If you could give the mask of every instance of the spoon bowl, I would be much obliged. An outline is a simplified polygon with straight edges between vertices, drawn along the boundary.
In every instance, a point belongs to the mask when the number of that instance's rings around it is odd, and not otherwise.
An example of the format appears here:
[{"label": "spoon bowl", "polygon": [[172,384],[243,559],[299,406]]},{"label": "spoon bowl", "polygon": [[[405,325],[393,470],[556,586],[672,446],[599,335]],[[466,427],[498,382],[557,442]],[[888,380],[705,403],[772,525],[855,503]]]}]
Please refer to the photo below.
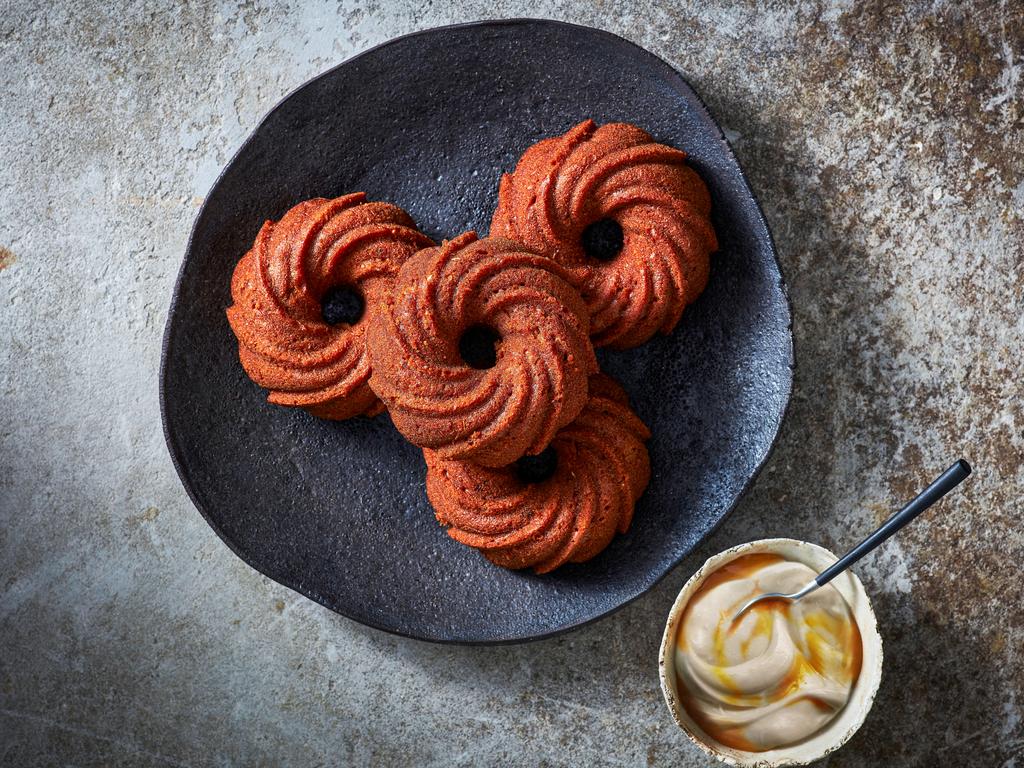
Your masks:
[{"label": "spoon bowl", "polygon": [[816,581],[812,581],[800,590],[796,592],[787,594],[774,592],[766,593],[758,595],[744,603],[738,611],[733,616],[731,620],[734,623],[739,620],[742,615],[753,606],[763,601],[772,600],[779,600],[796,601],[817,590],[820,586]]}]

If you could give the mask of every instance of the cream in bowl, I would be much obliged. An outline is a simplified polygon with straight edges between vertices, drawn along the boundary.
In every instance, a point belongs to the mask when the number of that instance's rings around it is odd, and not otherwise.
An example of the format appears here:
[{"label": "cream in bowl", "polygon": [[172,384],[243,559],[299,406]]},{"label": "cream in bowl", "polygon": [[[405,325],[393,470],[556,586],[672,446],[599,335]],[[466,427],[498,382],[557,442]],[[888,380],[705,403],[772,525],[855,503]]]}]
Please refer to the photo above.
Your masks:
[{"label": "cream in bowl", "polygon": [[710,559],[683,588],[669,617],[661,653],[662,688],[675,720],[701,748],[733,765],[797,765],[818,759],[844,743],[862,723],[877,689],[881,667],[881,642],[867,597],[858,579],[849,572],[797,602],[773,600],[759,603],[734,620],[735,613],[749,598],[768,592],[796,592],[836,559],[829,551],[797,540],[772,539],[739,546]]},{"label": "cream in bowl", "polygon": [[734,621],[734,613],[751,597],[768,592],[793,593],[817,575],[808,566],[773,553],[751,553],[729,562],[707,577],[688,602],[676,634],[675,661],[678,689],[684,708],[709,736],[735,749],[756,752],[794,744],[819,731],[845,707],[861,668],[861,640],[857,624],[839,591],[829,585],[796,603],[772,599],[758,604]]}]

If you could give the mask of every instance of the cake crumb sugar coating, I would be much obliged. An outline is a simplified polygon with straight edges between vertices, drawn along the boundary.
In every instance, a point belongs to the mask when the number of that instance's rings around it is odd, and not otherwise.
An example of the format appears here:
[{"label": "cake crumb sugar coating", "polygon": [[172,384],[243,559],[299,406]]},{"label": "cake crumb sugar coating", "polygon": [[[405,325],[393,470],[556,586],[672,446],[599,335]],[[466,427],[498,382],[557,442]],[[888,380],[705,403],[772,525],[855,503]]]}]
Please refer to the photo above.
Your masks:
[{"label": "cake crumb sugar coating", "polygon": [[[591,331],[595,345],[622,348],[637,346],[659,332],[670,333],[686,308],[707,286],[710,253],[718,249],[717,240],[709,218],[710,198],[706,185],[686,162],[686,152],[655,142],[651,136],[636,126],[618,122],[599,127],[588,119],[561,136],[545,139],[528,148],[512,173],[503,175],[499,191],[499,202],[491,223],[491,235],[511,238],[549,256],[569,269],[591,312]],[[623,247],[615,257],[603,262],[587,254],[583,244],[583,232],[590,226],[610,219],[622,228]]]},{"label": "cake crumb sugar coating", "polygon": [[[252,381],[269,390],[268,400],[276,404],[301,407],[318,416],[335,420],[382,411],[381,403],[369,387],[370,365],[365,346],[365,332],[401,264],[413,253],[434,243],[416,229],[414,221],[404,210],[384,202],[368,202],[363,192],[332,199],[313,199],[294,206],[277,223],[266,221],[253,246],[235,266],[231,287],[233,303],[226,314],[239,343],[239,359]],[[331,288],[347,287],[363,298],[363,316],[355,323],[328,324],[322,316],[321,300]]]},{"label": "cake crumb sugar coating", "polygon": [[600,553],[617,533],[625,533],[630,526],[635,505],[650,480],[649,456],[645,444],[651,433],[630,407],[624,390],[609,377],[600,373],[590,379],[588,404],[574,421],[560,430],[550,445],[558,458],[553,474],[540,482],[525,482],[515,465],[492,469],[471,462],[447,460],[428,450],[424,453],[427,465],[427,491],[438,521],[447,527],[451,538],[481,550],[488,559],[500,566],[515,569],[531,567],[538,573],[546,573],[568,562],[585,562]]},{"label": "cake crumb sugar coating", "polygon": [[[376,322],[370,326],[368,341],[373,367],[371,386],[386,404],[395,425],[413,444],[436,451],[439,457],[466,459],[490,466],[503,466],[528,453],[542,452],[559,429],[573,420],[587,403],[587,378],[597,370],[585,304],[563,269],[546,257],[524,250],[521,245],[502,238],[479,238],[468,232],[438,247],[423,250],[404,264]],[[498,339],[492,368],[474,368],[461,357],[459,346],[464,333],[475,326],[491,330]]]}]

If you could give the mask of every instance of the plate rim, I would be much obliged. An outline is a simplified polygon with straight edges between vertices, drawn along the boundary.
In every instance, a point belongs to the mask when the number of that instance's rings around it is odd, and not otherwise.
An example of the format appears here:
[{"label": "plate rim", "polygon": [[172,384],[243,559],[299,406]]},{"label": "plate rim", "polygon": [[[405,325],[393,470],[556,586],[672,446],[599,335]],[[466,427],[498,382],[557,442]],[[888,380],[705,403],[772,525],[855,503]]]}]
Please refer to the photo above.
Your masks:
[{"label": "plate rim", "polygon": [[[158,380],[160,417],[166,446],[176,473],[189,499],[210,527],[235,556],[263,577],[283,586],[346,619],[391,635],[443,645],[490,646],[522,644],[551,638],[574,631],[608,617],[649,593],[703,543],[708,540],[731,515],[753,485],[776,449],[783,425],[790,411],[796,366],[792,303],[772,231],[747,176],[726,137],[697,90],[672,64],[639,44],[601,28],[554,19],[517,17],[505,19],[480,20],[425,28],[388,39],[351,56],[306,80],[290,90],[273,105],[247,134],[210,186],[193,220],[170,298],[162,336]],[[198,228],[214,191],[234,164],[273,115],[301,90],[360,58],[376,53],[389,46],[415,37],[453,30],[514,26],[539,26],[558,27],[606,38],[614,44],[627,47],[648,58],[652,66],[663,69],[667,80],[679,92],[692,94],[699,108],[696,113],[705,127],[710,126],[721,148],[734,164],[754,206],[754,212],[767,237],[767,243],[779,277],[778,284],[787,311],[788,365],[782,394],[784,402],[768,446],[753,471],[716,521],[689,549],[677,557],[657,576],[633,595],[596,615],[537,634],[525,634],[495,639],[476,639],[457,636],[433,637],[399,630],[363,617],[357,617],[328,604],[316,591],[268,574],[245,554],[211,517],[200,501],[185,467],[182,450],[169,426],[167,399],[168,357],[172,346],[171,331],[174,312],[178,307],[184,277]]]}]

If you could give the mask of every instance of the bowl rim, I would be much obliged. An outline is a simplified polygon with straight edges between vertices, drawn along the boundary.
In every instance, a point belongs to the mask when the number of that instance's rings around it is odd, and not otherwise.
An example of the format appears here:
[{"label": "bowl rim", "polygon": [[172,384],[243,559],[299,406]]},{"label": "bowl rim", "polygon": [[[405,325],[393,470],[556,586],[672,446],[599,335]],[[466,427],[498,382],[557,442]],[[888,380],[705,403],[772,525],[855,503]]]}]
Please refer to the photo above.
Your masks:
[{"label": "bowl rim", "polygon": [[[881,681],[883,662],[883,646],[872,604],[862,583],[853,571],[849,570],[837,577],[835,585],[851,605],[865,649],[862,667],[845,710],[853,714],[835,718],[814,735],[795,744],[757,753],[735,750],[719,744],[704,733],[686,714],[677,691],[673,652],[680,619],[691,596],[710,574],[742,555],[763,552],[782,554],[816,568],[823,567],[838,559],[831,551],[819,545],[791,538],[766,538],[735,545],[707,559],[680,589],[668,614],[659,651],[659,676],[663,697],[674,722],[698,748],[711,757],[728,765],[743,768],[771,768],[806,765],[821,759],[841,748],[862,726],[872,706]],[[834,738],[824,739],[818,749],[807,750],[810,741],[827,735],[833,730],[837,731]],[[806,561],[793,553],[806,556]],[[837,726],[848,720],[842,729]]]}]

